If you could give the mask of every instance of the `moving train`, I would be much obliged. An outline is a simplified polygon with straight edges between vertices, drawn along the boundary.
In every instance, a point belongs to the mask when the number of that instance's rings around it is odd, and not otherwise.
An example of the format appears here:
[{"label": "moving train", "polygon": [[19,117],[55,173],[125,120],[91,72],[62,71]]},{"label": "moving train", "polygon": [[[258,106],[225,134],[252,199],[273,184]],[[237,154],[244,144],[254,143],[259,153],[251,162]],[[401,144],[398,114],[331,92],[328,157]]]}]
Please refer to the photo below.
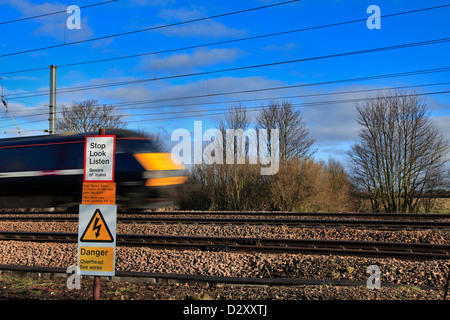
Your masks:
[{"label": "moving train", "polygon": [[[66,134],[0,139],[0,208],[42,208],[61,207],[65,208],[74,207],[81,203],[82,198],[84,163],[85,135],[98,135],[98,131],[88,133]],[[187,174],[185,167],[171,162],[171,155],[160,151],[151,138],[129,130],[106,130],[105,135],[116,135],[114,181],[116,185],[116,203],[119,208],[158,208],[174,202],[182,196]]]}]

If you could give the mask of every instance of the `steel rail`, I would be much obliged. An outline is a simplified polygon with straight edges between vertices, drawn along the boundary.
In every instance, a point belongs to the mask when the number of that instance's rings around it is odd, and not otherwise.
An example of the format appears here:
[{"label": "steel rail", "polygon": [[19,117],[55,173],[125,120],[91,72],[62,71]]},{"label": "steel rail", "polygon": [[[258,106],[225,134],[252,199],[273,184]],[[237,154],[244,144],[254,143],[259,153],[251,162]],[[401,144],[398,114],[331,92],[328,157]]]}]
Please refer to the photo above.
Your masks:
[{"label": "steel rail", "polygon": [[[124,281],[129,282],[142,283],[141,279],[150,279],[157,283],[172,283],[204,284],[253,285],[261,285],[278,287],[287,286],[309,285],[344,286],[367,286],[367,281],[339,279],[316,279],[294,278],[265,278],[243,277],[221,276],[194,274],[166,273],[158,273],[138,271],[116,270],[114,280],[111,277],[111,280],[120,282]],[[0,271],[9,271],[22,277],[27,276],[35,277],[34,273],[40,274],[37,276],[42,276],[42,274],[58,274],[68,276],[67,269],[60,267],[27,266],[23,265],[4,265],[0,264]],[[420,289],[425,290],[429,290],[444,291],[445,288],[440,286],[429,286],[419,285]],[[382,287],[403,287],[409,284],[400,284],[383,282]]]},{"label": "steel rail", "polygon": [[[266,218],[221,218],[199,217],[195,218],[171,217],[118,217],[117,221],[121,223],[144,223],[177,224],[210,224],[233,225],[245,224],[246,225],[277,225],[307,227],[340,227],[363,228],[372,228],[385,230],[426,229],[450,229],[450,221],[428,221],[406,220],[389,220],[329,219],[292,219],[282,218],[278,219]],[[39,216],[35,217],[25,216],[0,216],[0,221],[10,221],[30,222],[34,221],[41,222],[78,222],[78,217],[74,216],[66,217],[56,216],[52,217],[48,216]]]},{"label": "steel rail", "polygon": [[[351,255],[371,257],[391,257],[417,260],[426,259],[450,259],[450,245],[446,244],[411,243],[344,240],[298,239],[258,238],[226,237],[188,236],[160,235],[139,235],[117,234],[116,244],[120,246],[143,246],[152,248],[169,249],[238,252],[290,253],[316,254]],[[78,233],[34,232],[19,232],[5,231],[0,233],[0,240],[70,243],[77,243]]]},{"label": "steel rail", "polygon": [[[338,218],[351,217],[357,217],[365,219],[369,218],[384,219],[411,219],[428,220],[433,219],[446,220],[450,220],[450,213],[445,213],[441,214],[431,213],[424,214],[420,213],[369,213],[347,212],[333,213],[311,212],[292,212],[270,211],[152,211],[130,210],[119,210],[117,215],[128,215],[126,214],[143,216],[154,215],[180,215],[184,216],[201,215],[208,215],[245,216],[286,216],[309,217],[334,217]],[[21,212],[0,210],[0,216],[5,215],[10,215],[14,214],[19,216],[32,215],[77,215],[79,211],[25,211]]]},{"label": "steel rail", "polygon": [[295,212],[273,211],[157,211],[153,212],[143,211],[122,211],[121,214],[152,215],[223,215],[240,216],[238,215],[247,216],[286,216],[309,217],[336,217],[338,218],[349,217],[394,219],[426,219],[424,220],[433,219],[450,219],[450,213],[445,213],[441,214],[433,213],[421,214],[423,213],[381,213],[359,212],[336,212],[332,213],[318,212]]},{"label": "steel rail", "polygon": [[[164,273],[141,272],[121,270],[116,270],[114,278],[111,278],[111,281],[121,282],[142,283],[142,279],[151,280],[155,283],[164,284],[162,283],[170,284],[179,283],[183,284],[188,283],[189,285],[196,284],[208,285],[213,286],[218,284],[237,285],[249,285],[277,287],[296,286],[302,285],[305,286],[316,286],[320,285],[327,286],[367,286],[366,281],[339,279],[315,279],[293,278],[265,278],[243,277],[219,276],[192,274]],[[0,265],[0,271],[8,271],[14,274],[17,274],[23,277],[29,276],[33,277],[35,272],[41,276],[44,274],[58,274],[62,276],[68,276],[66,268],[56,267],[26,266],[20,265]],[[422,290],[444,291],[445,288],[437,286],[414,285]],[[407,286],[409,284],[399,284],[383,282],[381,286],[394,288]]]}]

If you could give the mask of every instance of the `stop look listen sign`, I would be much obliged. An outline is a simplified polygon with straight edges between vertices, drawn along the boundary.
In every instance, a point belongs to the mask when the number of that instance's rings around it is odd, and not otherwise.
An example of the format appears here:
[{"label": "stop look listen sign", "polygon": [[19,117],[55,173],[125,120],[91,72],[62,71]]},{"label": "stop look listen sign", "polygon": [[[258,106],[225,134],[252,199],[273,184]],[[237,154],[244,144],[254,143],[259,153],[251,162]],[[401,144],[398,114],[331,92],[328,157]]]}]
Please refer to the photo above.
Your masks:
[{"label": "stop look listen sign", "polygon": [[85,148],[84,181],[87,182],[114,182],[115,136],[113,135],[103,135],[99,136],[85,136]]}]

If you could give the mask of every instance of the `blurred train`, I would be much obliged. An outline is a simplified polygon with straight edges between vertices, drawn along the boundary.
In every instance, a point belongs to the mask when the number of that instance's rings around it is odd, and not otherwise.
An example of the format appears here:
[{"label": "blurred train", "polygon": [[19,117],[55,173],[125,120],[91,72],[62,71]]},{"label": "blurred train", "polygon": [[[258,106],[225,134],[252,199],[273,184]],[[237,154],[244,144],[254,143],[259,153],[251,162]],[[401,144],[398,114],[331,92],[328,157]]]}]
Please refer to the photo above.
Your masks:
[{"label": "blurred train", "polygon": [[[98,135],[98,132],[53,135],[0,139],[0,208],[30,208],[73,207],[81,204],[83,183],[85,135]],[[186,167],[172,163],[170,153],[162,153],[150,138],[136,132],[125,130],[106,130],[105,135],[116,135],[114,180],[116,184],[116,203],[119,208],[158,208],[174,202],[182,195],[186,176]]]}]

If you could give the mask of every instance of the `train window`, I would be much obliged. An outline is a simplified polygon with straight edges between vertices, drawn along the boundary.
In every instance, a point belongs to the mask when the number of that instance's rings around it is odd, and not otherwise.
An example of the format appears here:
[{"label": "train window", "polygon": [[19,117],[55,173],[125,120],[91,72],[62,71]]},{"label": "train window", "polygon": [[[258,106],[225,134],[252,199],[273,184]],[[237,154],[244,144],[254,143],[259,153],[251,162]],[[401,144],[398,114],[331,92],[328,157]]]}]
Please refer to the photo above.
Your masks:
[{"label": "train window", "polygon": [[75,143],[71,144],[65,144],[61,150],[61,158],[62,156],[61,163],[62,163],[64,168],[83,168],[84,166],[84,143]]},{"label": "train window", "polygon": [[6,172],[20,171],[53,170],[57,167],[59,160],[58,148],[51,146],[40,146],[38,147],[30,147],[8,148],[2,149],[1,154],[2,161],[0,161],[0,170]]},{"label": "train window", "polygon": [[126,143],[127,142],[119,138],[116,138],[115,149],[115,154],[118,154],[127,153]]},{"label": "train window", "polygon": [[58,167],[60,155],[59,152],[60,148],[57,146],[48,145],[50,146],[41,146],[25,148],[21,148],[26,160],[25,159],[26,166],[28,170],[54,170]]},{"label": "train window", "polygon": [[16,149],[12,148],[2,148],[0,155],[0,172],[6,172],[23,171],[26,166],[26,157],[21,150]]}]

